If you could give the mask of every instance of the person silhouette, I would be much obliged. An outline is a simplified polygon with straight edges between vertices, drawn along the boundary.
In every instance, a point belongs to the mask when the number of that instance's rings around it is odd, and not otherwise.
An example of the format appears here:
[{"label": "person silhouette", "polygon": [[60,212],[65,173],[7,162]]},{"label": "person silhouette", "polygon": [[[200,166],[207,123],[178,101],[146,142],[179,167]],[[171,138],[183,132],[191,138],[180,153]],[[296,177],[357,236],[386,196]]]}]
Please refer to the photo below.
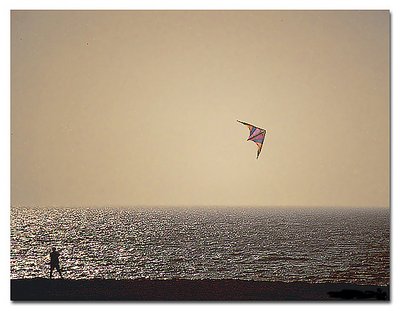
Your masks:
[{"label": "person silhouette", "polygon": [[54,246],[52,249],[52,251],[50,254],[50,279],[52,278],[53,270],[56,269],[60,275],[61,278],[63,278],[60,267],[59,262],[59,258],[60,254],[56,249]]}]

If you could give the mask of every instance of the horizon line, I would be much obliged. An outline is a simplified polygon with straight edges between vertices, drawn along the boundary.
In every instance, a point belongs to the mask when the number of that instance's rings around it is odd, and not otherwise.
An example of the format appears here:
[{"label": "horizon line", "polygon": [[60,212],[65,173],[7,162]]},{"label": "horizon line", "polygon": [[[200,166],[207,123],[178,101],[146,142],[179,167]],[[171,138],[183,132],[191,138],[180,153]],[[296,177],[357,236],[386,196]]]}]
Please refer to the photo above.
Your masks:
[{"label": "horizon line", "polygon": [[337,205],[339,206],[331,205],[270,205],[206,205],[202,204],[194,205],[156,205],[137,204],[133,205],[81,205],[83,206],[75,205],[11,205],[10,208],[383,208],[390,209],[392,206],[363,206]]}]

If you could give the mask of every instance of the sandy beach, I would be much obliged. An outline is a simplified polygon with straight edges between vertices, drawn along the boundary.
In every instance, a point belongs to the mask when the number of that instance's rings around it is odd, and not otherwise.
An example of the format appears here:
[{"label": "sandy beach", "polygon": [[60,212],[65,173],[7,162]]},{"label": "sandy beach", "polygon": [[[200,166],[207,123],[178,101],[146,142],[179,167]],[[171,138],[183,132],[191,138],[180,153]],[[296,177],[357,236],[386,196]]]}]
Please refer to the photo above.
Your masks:
[{"label": "sandy beach", "polygon": [[97,300],[154,301],[298,301],[305,300],[312,301],[335,300],[367,300],[388,301],[390,297],[389,286],[372,286],[345,284],[313,284],[298,282],[289,283],[279,282],[267,282],[236,280],[113,280],[92,279],[84,280],[70,280],[35,278],[37,279],[19,279],[11,280],[11,301],[37,301],[56,300],[61,301],[76,300],[80,301]]}]

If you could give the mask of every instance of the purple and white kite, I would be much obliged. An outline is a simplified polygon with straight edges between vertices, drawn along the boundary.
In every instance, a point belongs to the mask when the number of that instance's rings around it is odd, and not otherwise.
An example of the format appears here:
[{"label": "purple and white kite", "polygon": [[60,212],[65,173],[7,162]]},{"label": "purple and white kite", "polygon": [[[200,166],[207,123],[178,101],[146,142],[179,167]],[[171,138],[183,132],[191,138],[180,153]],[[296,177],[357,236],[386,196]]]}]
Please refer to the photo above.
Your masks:
[{"label": "purple and white kite", "polygon": [[249,138],[247,139],[248,141],[250,140],[256,143],[258,147],[257,158],[258,160],[259,155],[260,155],[264,140],[266,133],[267,135],[267,130],[257,127],[248,123],[247,123],[237,120],[238,122],[243,124],[247,126],[249,128],[250,132]]}]

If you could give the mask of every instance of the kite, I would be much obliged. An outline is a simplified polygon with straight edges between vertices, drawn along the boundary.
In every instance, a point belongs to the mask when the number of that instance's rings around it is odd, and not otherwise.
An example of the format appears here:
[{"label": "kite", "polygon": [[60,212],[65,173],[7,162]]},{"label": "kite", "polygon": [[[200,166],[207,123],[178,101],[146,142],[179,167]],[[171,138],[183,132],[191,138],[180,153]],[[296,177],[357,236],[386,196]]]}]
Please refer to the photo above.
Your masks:
[{"label": "kite", "polygon": [[250,132],[249,138],[247,139],[248,141],[250,140],[254,142],[255,142],[258,147],[257,158],[258,160],[259,155],[260,155],[264,140],[266,133],[267,135],[267,130],[257,127],[248,123],[237,120],[240,124],[241,123],[249,128]]}]

